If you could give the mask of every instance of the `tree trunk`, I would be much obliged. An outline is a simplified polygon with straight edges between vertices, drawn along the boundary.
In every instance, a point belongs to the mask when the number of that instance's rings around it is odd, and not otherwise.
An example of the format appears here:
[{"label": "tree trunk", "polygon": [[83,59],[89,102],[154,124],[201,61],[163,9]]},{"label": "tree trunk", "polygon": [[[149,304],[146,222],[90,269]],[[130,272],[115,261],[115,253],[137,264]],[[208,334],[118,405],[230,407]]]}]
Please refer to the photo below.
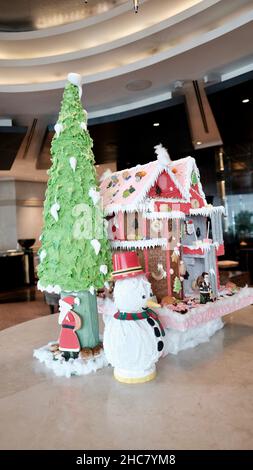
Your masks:
[{"label": "tree trunk", "polygon": [[77,296],[80,300],[80,305],[74,305],[74,311],[78,314],[81,319],[82,326],[77,332],[81,348],[87,347],[91,348],[97,346],[99,342],[99,327],[97,306],[97,302],[96,295],[92,295],[89,291],[80,291],[76,294],[67,292],[62,292],[61,295],[62,298],[66,296],[71,295]]}]

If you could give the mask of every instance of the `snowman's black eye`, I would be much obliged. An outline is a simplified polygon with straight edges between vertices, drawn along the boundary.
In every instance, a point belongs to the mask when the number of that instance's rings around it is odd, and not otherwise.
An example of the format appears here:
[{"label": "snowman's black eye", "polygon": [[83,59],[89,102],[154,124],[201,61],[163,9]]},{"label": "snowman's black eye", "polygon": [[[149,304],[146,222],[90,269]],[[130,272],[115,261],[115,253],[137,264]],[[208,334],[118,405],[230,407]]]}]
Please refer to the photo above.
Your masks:
[{"label": "snowman's black eye", "polygon": [[144,299],[147,297],[144,295],[141,297]]},{"label": "snowman's black eye", "polygon": [[152,298],[153,296],[153,292],[151,290],[150,295]]}]

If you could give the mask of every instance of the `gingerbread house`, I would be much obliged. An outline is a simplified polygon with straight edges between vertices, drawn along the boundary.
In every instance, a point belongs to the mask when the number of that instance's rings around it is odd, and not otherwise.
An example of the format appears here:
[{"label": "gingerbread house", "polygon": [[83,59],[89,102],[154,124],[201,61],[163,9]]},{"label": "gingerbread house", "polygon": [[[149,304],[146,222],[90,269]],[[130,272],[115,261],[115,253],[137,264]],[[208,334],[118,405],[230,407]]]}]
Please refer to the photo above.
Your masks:
[{"label": "gingerbread house", "polygon": [[104,209],[108,222],[109,237],[113,250],[137,250],[142,264],[151,281],[154,293],[159,300],[166,295],[178,297],[193,295],[196,278],[204,271],[209,272],[213,292],[217,294],[219,287],[219,277],[217,265],[217,257],[224,254],[222,223],[222,215],[225,209],[221,206],[215,207],[207,203],[201,183],[198,169],[194,158],[189,156],[172,162],[166,150],[160,145],[155,147],[157,159],[149,163],[114,173],[104,178],[101,184],[101,192]]}]

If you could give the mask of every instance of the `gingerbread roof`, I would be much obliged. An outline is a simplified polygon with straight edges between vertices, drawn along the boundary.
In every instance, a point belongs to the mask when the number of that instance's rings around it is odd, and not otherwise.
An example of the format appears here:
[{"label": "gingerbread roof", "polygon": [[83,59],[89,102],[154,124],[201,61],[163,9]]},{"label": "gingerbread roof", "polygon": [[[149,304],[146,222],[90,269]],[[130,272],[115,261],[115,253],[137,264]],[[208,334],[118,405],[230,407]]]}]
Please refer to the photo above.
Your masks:
[{"label": "gingerbread roof", "polygon": [[[105,211],[108,214],[116,213],[120,211],[127,212],[132,212],[142,210],[149,210],[150,201],[149,192],[154,185],[161,174],[167,172],[171,182],[171,190],[172,196],[169,201],[184,202],[190,202],[192,197],[191,190],[197,191],[200,197],[203,201],[203,206],[207,205],[199,176],[199,172],[194,158],[188,157],[173,161],[164,159],[164,155],[160,160],[158,151],[158,159],[152,162],[142,165],[138,165],[132,168],[113,173],[102,181],[101,186],[101,194]],[[177,199],[173,198],[173,193],[177,195]],[[193,172],[196,180],[192,181]]]}]

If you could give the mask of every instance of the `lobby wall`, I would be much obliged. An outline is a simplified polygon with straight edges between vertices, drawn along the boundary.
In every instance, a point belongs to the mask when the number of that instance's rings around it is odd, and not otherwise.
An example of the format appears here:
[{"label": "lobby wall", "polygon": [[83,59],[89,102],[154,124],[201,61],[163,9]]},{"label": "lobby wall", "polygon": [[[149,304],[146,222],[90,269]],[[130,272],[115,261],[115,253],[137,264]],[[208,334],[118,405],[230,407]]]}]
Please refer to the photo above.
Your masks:
[{"label": "lobby wall", "polygon": [[42,219],[44,196],[45,198],[46,183],[38,182],[20,181],[16,181],[15,185],[16,189],[16,214],[17,234],[17,238],[35,238],[36,240],[34,248],[38,248],[40,244],[39,239],[42,227]]},{"label": "lobby wall", "polygon": [[16,197],[15,182],[12,180],[1,180],[0,185],[0,251],[4,251],[12,249],[16,249],[17,245],[16,215]]}]

